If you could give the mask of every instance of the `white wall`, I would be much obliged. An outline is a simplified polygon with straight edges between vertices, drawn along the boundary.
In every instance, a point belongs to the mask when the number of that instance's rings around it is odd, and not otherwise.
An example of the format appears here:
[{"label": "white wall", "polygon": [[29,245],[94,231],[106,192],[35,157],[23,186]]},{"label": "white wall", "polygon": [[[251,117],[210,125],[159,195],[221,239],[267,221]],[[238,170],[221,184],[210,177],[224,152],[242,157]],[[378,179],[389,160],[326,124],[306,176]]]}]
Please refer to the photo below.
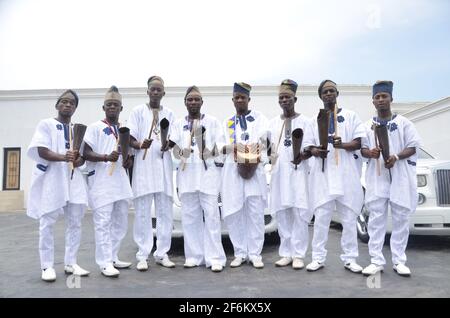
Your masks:
[{"label": "white wall", "polygon": [[410,119],[414,123],[417,130],[422,139],[424,149],[428,151],[430,154],[439,159],[450,160],[450,135],[449,131],[450,123],[450,97],[448,97],[404,114],[404,116]]},{"label": "white wall", "polygon": [[[26,156],[26,150],[30,141],[37,123],[42,119],[56,116],[55,103],[62,90],[28,90],[24,91],[0,91],[0,148],[2,152],[0,158],[0,167],[3,167],[3,147],[20,147],[22,156],[21,167],[21,189],[25,190],[25,198],[29,187],[32,163]],[[362,120],[368,120],[374,113],[374,108],[371,101],[371,86],[363,85],[339,85],[340,94],[337,105],[356,111],[360,116]],[[73,122],[89,124],[103,118],[104,114],[102,110],[103,98],[107,88],[99,89],[76,89],[80,99],[78,108],[73,118]],[[235,110],[231,100],[232,94],[232,86],[227,87],[199,87],[203,95],[204,103],[203,112],[210,114],[222,120],[233,115]],[[281,110],[278,104],[278,86],[261,86],[252,88],[250,108],[261,111],[269,118],[279,115]],[[316,115],[322,103],[317,94],[317,86],[311,85],[299,86],[297,93],[298,101],[296,105],[297,111],[311,117]],[[132,108],[139,104],[147,102],[146,88],[129,88],[119,89],[123,96],[124,109],[121,115],[121,122],[127,119]],[[184,102],[185,87],[168,87],[162,104],[172,109],[177,117],[186,116],[186,110]],[[3,168],[0,172],[0,180],[3,180]]]}]

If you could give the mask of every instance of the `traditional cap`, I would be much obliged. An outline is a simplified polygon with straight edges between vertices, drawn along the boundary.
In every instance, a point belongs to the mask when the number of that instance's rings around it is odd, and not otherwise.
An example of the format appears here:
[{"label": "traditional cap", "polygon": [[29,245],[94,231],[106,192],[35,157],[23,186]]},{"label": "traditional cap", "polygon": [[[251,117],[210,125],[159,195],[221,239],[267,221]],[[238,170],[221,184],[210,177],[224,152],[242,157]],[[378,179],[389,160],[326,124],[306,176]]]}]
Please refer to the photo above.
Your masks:
[{"label": "traditional cap", "polygon": [[105,95],[104,101],[111,100],[115,100],[120,102],[121,104],[122,100],[122,97],[117,87],[113,85],[113,86],[110,87]]},{"label": "traditional cap", "polygon": [[284,80],[283,80],[280,86],[279,90],[279,94],[284,93],[290,94],[295,96],[298,86],[298,85],[295,81],[288,79]]},{"label": "traditional cap", "polygon": [[372,97],[373,97],[378,93],[382,92],[389,93],[391,96],[392,98],[393,86],[393,82],[391,81],[377,81],[373,86],[373,92]]},{"label": "traditional cap", "polygon": [[195,86],[190,86],[187,90],[185,95],[185,99],[186,99],[188,95],[194,95],[202,97],[200,96],[202,96],[200,91],[198,87],[194,85]]},{"label": "traditional cap", "polygon": [[147,83],[147,87],[148,86],[153,83],[158,83],[164,86],[164,82],[162,78],[158,76],[154,75],[156,76],[152,76],[148,79]]},{"label": "traditional cap", "polygon": [[61,101],[60,100],[69,95],[72,95],[75,99],[75,105],[77,108],[79,100],[78,96],[75,92],[75,91],[69,89],[65,91],[59,96],[55,105],[59,105],[57,104]]},{"label": "traditional cap", "polygon": [[238,82],[240,83],[234,83],[233,92],[236,92],[245,94],[249,96],[250,95],[251,87],[250,85],[243,82]]},{"label": "traditional cap", "polygon": [[318,89],[318,94],[320,98],[323,89],[325,88],[332,87],[336,89],[337,91],[337,84],[331,80],[327,79],[323,81],[322,81],[319,86]]}]

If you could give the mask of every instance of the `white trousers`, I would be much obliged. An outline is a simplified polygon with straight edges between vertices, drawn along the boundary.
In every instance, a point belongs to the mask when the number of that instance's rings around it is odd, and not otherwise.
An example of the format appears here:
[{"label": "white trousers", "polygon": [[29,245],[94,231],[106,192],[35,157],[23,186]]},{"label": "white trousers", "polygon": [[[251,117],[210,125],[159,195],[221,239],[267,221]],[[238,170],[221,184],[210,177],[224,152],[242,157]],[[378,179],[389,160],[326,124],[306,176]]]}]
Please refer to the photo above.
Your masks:
[{"label": "white trousers", "polygon": [[[388,199],[380,199],[365,205],[369,211],[368,233],[369,235],[369,253],[371,257],[371,263],[379,265],[384,265],[386,262],[382,252],[385,238],[388,213]],[[405,252],[407,246],[409,235],[409,219],[410,211],[403,207],[390,203],[392,219],[392,230],[390,242],[390,246],[392,255],[392,260],[393,264],[406,263],[407,259]]]},{"label": "white trousers", "polygon": [[126,235],[128,224],[128,202],[125,200],[120,200],[99,208],[93,211],[93,217],[95,233],[95,242],[96,244],[95,255],[96,262],[102,269],[113,262],[118,260],[118,254],[122,240]]},{"label": "white trousers", "polygon": [[60,214],[64,214],[65,222],[65,257],[64,261],[65,265],[72,265],[77,263],[77,253],[80,245],[82,228],[81,227],[81,222],[83,218],[85,210],[85,206],[80,204],[72,204],[70,203],[64,207],[41,216],[39,220],[39,250],[41,266],[41,269],[44,269],[54,267],[54,236],[53,232],[54,226]]},{"label": "white trousers", "polygon": [[181,205],[182,221],[184,241],[184,249],[186,261],[189,261],[199,265],[205,264],[207,268],[214,264],[219,264],[225,267],[226,258],[221,239],[221,223],[218,205],[218,196],[205,194],[198,191],[193,193],[186,193],[181,195]]},{"label": "white trousers", "polygon": [[263,248],[265,227],[264,220],[264,202],[262,196],[248,196],[245,201],[242,209],[224,218],[225,223],[229,233],[229,237],[233,245],[235,257],[239,257],[253,261],[261,260],[261,253]]},{"label": "white trousers", "polygon": [[340,218],[343,229],[341,239],[341,247],[343,252],[340,256],[341,260],[346,263],[355,261],[358,256],[357,229],[356,230],[357,215],[350,209],[336,200],[334,200],[326,203],[315,210],[314,233],[312,243],[312,260],[322,263],[325,262],[327,253],[326,246],[328,239],[329,228],[332,216],[336,208],[337,213],[339,213]]},{"label": "white trousers", "polygon": [[149,256],[153,247],[153,239],[152,222],[151,209],[153,201],[155,202],[156,226],[156,236],[157,240],[156,245],[156,250],[153,255],[155,259],[162,259],[166,257],[171,245],[171,239],[173,223],[173,205],[172,198],[161,192],[157,193],[154,193],[139,197],[134,200],[135,210],[135,217],[133,233],[134,239],[138,246],[138,250],[136,257],[138,261],[148,259]]},{"label": "white trousers", "polygon": [[303,258],[305,257],[309,242],[308,222],[301,217],[301,209],[297,208],[288,208],[290,209],[281,210],[276,213],[276,217],[278,226],[278,232],[280,239],[279,255],[282,257],[290,257]]}]

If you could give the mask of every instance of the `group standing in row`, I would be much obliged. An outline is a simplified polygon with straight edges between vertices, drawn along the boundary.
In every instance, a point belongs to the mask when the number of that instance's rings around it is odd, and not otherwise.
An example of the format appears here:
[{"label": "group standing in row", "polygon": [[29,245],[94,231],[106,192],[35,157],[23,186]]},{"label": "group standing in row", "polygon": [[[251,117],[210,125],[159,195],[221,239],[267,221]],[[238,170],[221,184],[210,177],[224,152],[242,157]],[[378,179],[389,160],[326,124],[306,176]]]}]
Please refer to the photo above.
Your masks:
[{"label": "group standing in row", "polygon": [[[223,219],[234,249],[234,257],[229,267],[238,267],[248,260],[256,269],[265,267],[261,255],[264,241],[264,211],[267,207],[276,216],[280,241],[278,266],[292,265],[295,270],[303,268],[309,241],[308,225],[315,216],[312,243],[312,262],[305,267],[309,271],[316,271],[325,266],[329,228],[333,212],[337,210],[343,227],[341,242],[343,267],[353,272],[371,275],[383,270],[386,263],[382,253],[389,204],[392,212],[393,224],[391,247],[393,268],[399,275],[410,276],[405,253],[409,232],[409,215],[415,211],[417,203],[416,166],[419,137],[412,123],[404,117],[391,113],[393,82],[379,81],[373,85],[373,102],[378,114],[365,126],[355,112],[338,106],[339,92],[336,83],[327,79],[320,84],[318,94],[324,105],[315,121],[298,112],[295,106],[298,85],[292,80],[282,81],[279,90],[280,115],[269,121],[262,113],[249,108],[251,87],[245,83],[235,83],[233,90],[234,113],[221,124],[217,119],[202,112],[203,98],[197,86],[188,87],[184,100],[188,115],[176,120],[172,111],[160,103],[165,94],[163,78],[152,76],[147,82],[149,102],[136,107],[131,111],[126,127],[120,124],[119,115],[123,108],[121,95],[116,87],[111,87],[106,94],[103,106],[105,118],[87,127],[80,149],[74,147],[74,132],[71,118],[78,105],[78,95],[72,90],[65,91],[56,101],[57,117],[43,120],[39,123],[27,153],[35,162],[28,201],[28,215],[39,220],[39,248],[43,281],[55,281],[53,227],[60,213],[66,218],[64,270],[69,274],[87,276],[90,272],[78,266],[76,257],[81,237],[81,222],[87,205],[93,210],[96,249],[95,258],[102,274],[109,277],[118,277],[119,269],[131,267],[132,263],[120,260],[118,256],[121,242],[127,232],[129,202],[133,200],[135,211],[133,235],[137,248],[137,270],[146,271],[154,243],[151,209],[154,202],[156,218],[156,249],[153,254],[156,263],[169,268],[176,266],[169,258],[173,220],[173,155],[178,163],[176,180],[181,209],[186,268],[204,265],[217,273],[224,269],[226,258],[221,239],[221,219]],[[358,252],[356,222],[364,201],[369,212],[369,251],[372,263],[363,269],[357,262]],[[363,161],[367,163],[365,196],[360,181]],[[264,165],[271,162],[271,179],[269,196]],[[382,128],[387,132],[385,141],[377,132]],[[79,168],[87,170],[87,183]],[[221,211],[218,205],[219,193],[222,203]],[[128,172],[132,172],[131,185]]]}]

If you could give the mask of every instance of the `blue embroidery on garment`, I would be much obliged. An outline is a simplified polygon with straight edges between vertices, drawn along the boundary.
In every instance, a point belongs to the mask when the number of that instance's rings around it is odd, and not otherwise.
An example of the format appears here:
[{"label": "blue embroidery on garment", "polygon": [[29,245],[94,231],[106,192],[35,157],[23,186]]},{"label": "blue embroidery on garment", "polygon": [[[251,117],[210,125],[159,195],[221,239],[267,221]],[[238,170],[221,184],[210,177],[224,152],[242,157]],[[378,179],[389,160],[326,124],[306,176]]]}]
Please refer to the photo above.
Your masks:
[{"label": "blue embroidery on garment", "polygon": [[333,144],[334,142],[333,136],[328,136],[328,143]]},{"label": "blue embroidery on garment", "polygon": [[340,115],[341,116],[337,116],[337,120],[340,124],[341,123],[345,121],[345,118],[344,117]]},{"label": "blue embroidery on garment", "polygon": [[36,167],[40,170],[44,172],[47,170],[48,166],[42,165],[44,164],[37,164]]},{"label": "blue embroidery on garment", "polygon": [[87,176],[89,177],[95,174],[95,170],[93,170],[89,172]]},{"label": "blue embroidery on garment", "polygon": [[246,132],[244,132],[241,136],[241,140],[245,141],[249,140],[249,134]]},{"label": "blue embroidery on garment", "polygon": [[70,149],[70,143],[68,142],[66,142],[65,147],[66,149]]},{"label": "blue embroidery on garment", "polygon": [[408,159],[407,162],[408,164],[412,166],[416,166],[416,162],[412,161]]},{"label": "blue embroidery on garment", "polygon": [[241,128],[241,130],[246,131],[247,129],[246,117],[243,115],[239,115],[241,116],[238,116],[237,120]]},{"label": "blue embroidery on garment", "polygon": [[63,126],[61,124],[57,124],[56,126],[57,130],[63,130]]},{"label": "blue embroidery on garment", "polygon": [[390,132],[392,132],[396,130],[397,130],[398,127],[396,123],[394,122],[391,123],[389,128]]},{"label": "blue embroidery on garment", "polygon": [[353,154],[354,159],[357,160],[359,157],[357,154]]},{"label": "blue embroidery on garment", "polygon": [[255,120],[253,116],[250,115],[245,118],[250,122],[253,122]]},{"label": "blue embroidery on garment", "polygon": [[189,126],[188,125],[184,125],[183,128],[183,130],[187,130],[185,131],[189,130]]},{"label": "blue embroidery on garment", "polygon": [[285,139],[284,144],[285,147],[290,147],[291,145],[291,140],[289,139]]},{"label": "blue embroidery on garment", "polygon": [[103,130],[104,133],[109,136],[110,135],[112,134],[112,130],[108,127],[105,127]]}]

